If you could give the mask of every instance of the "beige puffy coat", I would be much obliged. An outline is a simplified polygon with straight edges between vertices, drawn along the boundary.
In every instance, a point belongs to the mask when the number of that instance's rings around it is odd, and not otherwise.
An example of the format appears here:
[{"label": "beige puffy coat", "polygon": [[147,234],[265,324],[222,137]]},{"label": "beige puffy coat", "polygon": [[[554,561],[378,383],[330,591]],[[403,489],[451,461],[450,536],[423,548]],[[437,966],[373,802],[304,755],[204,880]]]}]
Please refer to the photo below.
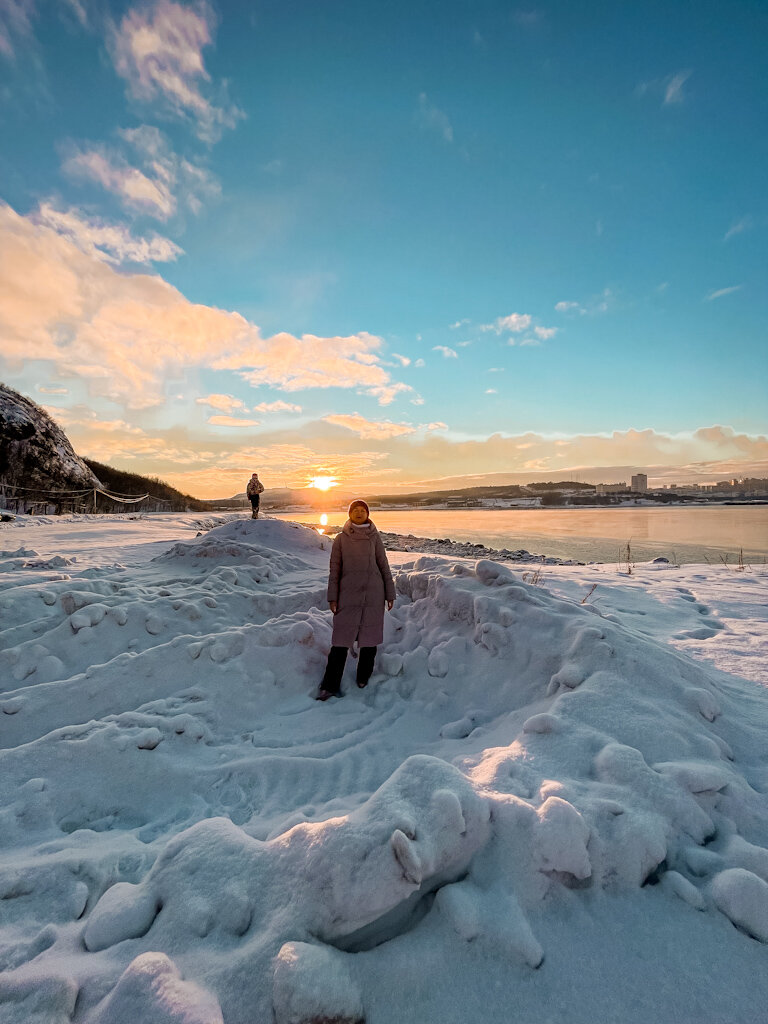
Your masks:
[{"label": "beige puffy coat", "polygon": [[333,622],[332,644],[336,646],[351,647],[356,639],[360,647],[375,647],[383,642],[384,601],[395,601],[395,589],[384,547],[375,525],[358,526],[348,520],[334,540],[331,555],[327,598],[329,602],[336,602],[338,606]]}]

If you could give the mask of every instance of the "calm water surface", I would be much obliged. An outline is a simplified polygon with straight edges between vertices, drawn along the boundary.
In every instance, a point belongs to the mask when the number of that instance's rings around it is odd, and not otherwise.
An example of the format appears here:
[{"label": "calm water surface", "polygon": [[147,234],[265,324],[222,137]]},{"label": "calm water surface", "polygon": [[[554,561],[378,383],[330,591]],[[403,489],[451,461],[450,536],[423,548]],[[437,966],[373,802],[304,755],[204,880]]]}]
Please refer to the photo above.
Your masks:
[{"label": "calm water surface", "polygon": [[[763,563],[768,555],[768,505],[753,506],[676,507],[526,510],[452,510],[372,511],[372,518],[382,531],[484,544],[489,547],[514,549],[523,548],[535,553],[588,561],[618,561],[620,549],[630,542],[633,558],[641,562],[661,555],[680,562],[718,562],[727,557],[729,563],[737,562],[740,547],[746,560]],[[280,517],[314,525],[319,522],[319,513],[289,513]],[[345,511],[330,511],[328,515],[329,525],[342,525],[346,518]]]}]

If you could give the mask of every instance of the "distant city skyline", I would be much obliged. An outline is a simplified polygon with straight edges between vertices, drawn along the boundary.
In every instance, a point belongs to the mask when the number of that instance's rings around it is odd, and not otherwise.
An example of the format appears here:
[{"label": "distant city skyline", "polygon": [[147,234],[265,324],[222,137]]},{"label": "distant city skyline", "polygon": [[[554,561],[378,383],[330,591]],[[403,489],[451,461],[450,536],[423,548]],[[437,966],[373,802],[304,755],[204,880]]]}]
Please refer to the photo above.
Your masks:
[{"label": "distant city skyline", "polygon": [[0,379],[44,405],[64,428],[79,454],[157,477],[201,498],[237,494],[255,469],[269,486],[303,487],[320,475],[369,492],[564,478],[606,483],[647,472],[649,485],[768,475],[768,206],[768,102],[764,66],[768,8],[749,1],[554,4],[354,2],[245,5],[237,2],[0,1],[0,337]]}]

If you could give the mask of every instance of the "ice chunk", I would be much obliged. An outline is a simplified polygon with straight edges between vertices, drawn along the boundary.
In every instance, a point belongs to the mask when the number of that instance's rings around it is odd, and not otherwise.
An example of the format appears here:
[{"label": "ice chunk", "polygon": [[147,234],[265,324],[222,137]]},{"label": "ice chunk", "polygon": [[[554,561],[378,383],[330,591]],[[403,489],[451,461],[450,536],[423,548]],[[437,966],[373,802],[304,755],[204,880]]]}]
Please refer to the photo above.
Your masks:
[{"label": "ice chunk", "polygon": [[92,952],[108,948],[126,939],[139,937],[147,933],[153,922],[157,913],[157,901],[151,891],[140,886],[125,882],[118,882],[105,892],[88,918],[83,935],[86,948]]},{"label": "ice chunk", "polygon": [[592,871],[587,845],[590,834],[589,827],[575,807],[571,804],[557,796],[549,796],[538,810],[539,825],[537,831],[537,840],[542,870],[567,873],[578,879],[585,879],[591,876]]},{"label": "ice chunk", "polygon": [[273,1007],[275,1024],[309,1024],[320,1021],[327,1021],[336,1024],[363,1024],[364,1015],[360,991],[349,970],[347,956],[329,947],[300,942],[284,943],[275,960],[273,983]]},{"label": "ice chunk", "polygon": [[696,909],[701,910],[706,909],[706,902],[701,892],[687,879],[677,871],[665,871],[661,877],[661,886]]},{"label": "ice chunk", "polygon": [[758,940],[768,943],[768,884],[756,875],[743,868],[730,868],[716,875],[711,884],[711,891],[715,904],[730,921]]},{"label": "ice chunk", "polygon": [[475,571],[478,578],[481,582],[489,586],[501,586],[510,583],[516,582],[514,575],[506,566],[498,562],[483,559],[478,561],[475,566]]},{"label": "ice chunk", "polygon": [[752,872],[768,883],[768,849],[751,844],[738,835],[734,835],[729,839],[724,852],[725,858],[731,865],[744,868]]},{"label": "ice chunk", "polygon": [[560,731],[562,727],[562,721],[554,715],[547,713],[541,713],[528,718],[523,724],[523,732],[530,734],[545,734],[556,733]]},{"label": "ice chunk", "polygon": [[92,1019],[93,1024],[137,1024],[143,1022],[154,1024],[224,1024],[218,1000],[209,992],[194,983],[182,980],[179,970],[169,957],[159,952],[147,952],[135,958],[124,972],[111,994],[101,1003]]}]

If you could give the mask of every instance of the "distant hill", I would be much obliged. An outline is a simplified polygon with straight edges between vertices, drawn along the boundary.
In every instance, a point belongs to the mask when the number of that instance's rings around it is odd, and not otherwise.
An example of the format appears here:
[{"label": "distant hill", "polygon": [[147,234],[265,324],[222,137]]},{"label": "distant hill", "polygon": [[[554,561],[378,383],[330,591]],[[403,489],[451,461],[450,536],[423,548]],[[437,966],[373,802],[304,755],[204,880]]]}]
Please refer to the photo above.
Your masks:
[{"label": "distant hill", "polygon": [[401,494],[370,495],[370,501],[383,507],[394,504],[443,504],[451,500],[486,499],[510,499],[534,496],[549,491],[585,490],[592,491],[595,486],[571,481],[532,483],[525,485],[515,484],[488,486],[478,486]]},{"label": "distant hill", "polygon": [[139,474],[123,471],[85,457],[82,461],[101,481],[106,490],[123,495],[131,494],[136,495],[147,493],[171,503],[167,506],[167,511],[206,511],[210,509],[211,503],[183,493],[156,477],[147,477]]},{"label": "distant hill", "polygon": [[66,435],[45,410],[28,398],[0,382],[0,484],[7,494],[19,494],[32,502],[50,492],[85,490],[100,485],[98,477],[75,452]]}]

